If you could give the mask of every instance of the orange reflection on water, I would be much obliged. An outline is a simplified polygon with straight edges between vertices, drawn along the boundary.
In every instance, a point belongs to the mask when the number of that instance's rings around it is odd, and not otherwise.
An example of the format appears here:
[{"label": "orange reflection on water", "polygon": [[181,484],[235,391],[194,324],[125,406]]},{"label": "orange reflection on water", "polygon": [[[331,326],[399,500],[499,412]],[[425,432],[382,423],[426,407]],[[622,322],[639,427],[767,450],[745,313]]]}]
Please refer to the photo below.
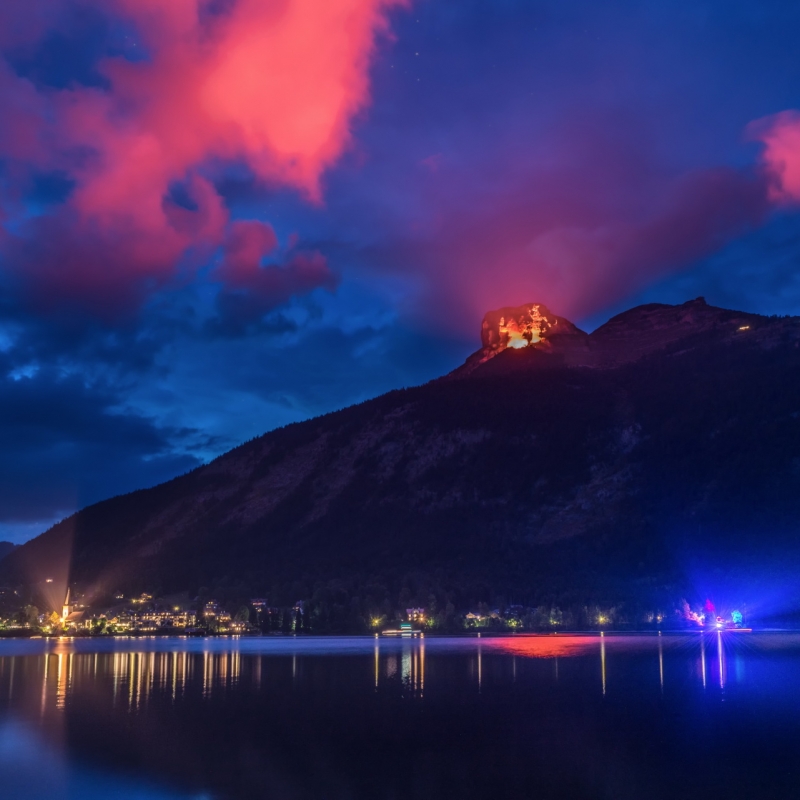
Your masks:
[{"label": "orange reflection on water", "polygon": [[551,658],[561,656],[576,656],[596,652],[599,637],[588,636],[550,635],[548,636],[517,636],[499,639],[487,639],[484,645],[487,650],[532,658]]},{"label": "orange reflection on water", "polygon": [[[108,676],[112,705],[122,701],[130,711],[143,710],[156,690],[169,693],[174,701],[185,692],[186,685],[191,681],[196,667],[202,670],[204,694],[208,695],[216,688],[223,690],[229,689],[239,681],[242,669],[242,659],[239,651],[190,653],[185,651],[157,652],[75,653],[70,643],[59,644],[32,662],[41,673],[39,700],[40,712],[43,716],[48,706],[53,705],[61,711],[65,708],[76,683],[86,686],[95,683],[99,676]],[[0,677],[5,676],[7,664],[14,666],[15,662],[8,658],[0,658]],[[257,677],[260,677],[260,664]]]}]

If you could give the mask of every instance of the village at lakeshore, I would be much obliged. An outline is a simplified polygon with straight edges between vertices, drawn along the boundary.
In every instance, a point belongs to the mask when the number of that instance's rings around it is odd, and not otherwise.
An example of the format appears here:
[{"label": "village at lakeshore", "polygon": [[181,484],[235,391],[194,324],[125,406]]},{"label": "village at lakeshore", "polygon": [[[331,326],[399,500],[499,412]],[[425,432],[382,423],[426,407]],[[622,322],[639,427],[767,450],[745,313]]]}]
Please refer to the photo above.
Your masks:
[{"label": "village at lakeshore", "polygon": [[[42,612],[31,604],[21,605],[15,612],[0,620],[0,637],[77,637],[110,636],[317,635],[332,634],[413,637],[429,635],[568,635],[619,633],[749,632],[746,607],[718,612],[709,599],[703,610],[692,610],[685,601],[673,613],[651,612],[632,620],[615,608],[584,607],[576,613],[565,612],[558,608],[526,608],[518,604],[491,609],[482,604],[476,609],[459,614],[448,608],[443,615],[422,607],[408,608],[399,613],[370,616],[360,628],[333,632],[315,628],[311,605],[299,599],[292,607],[272,607],[265,598],[254,598],[239,604],[223,604],[214,599],[156,598],[146,592],[128,599],[118,592],[111,607],[90,608],[83,595],[68,588],[60,611]],[[8,605],[9,595],[19,596],[16,591],[2,589],[0,593]]]}]

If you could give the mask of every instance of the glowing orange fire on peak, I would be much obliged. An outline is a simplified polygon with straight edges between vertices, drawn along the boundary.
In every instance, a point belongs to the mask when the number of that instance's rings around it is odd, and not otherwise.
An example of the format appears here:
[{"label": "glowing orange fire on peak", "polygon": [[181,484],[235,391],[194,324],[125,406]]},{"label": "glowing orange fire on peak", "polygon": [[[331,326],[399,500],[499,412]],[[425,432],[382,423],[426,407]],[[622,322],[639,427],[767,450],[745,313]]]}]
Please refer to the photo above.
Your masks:
[{"label": "glowing orange fire on peak", "polygon": [[544,333],[556,323],[557,319],[552,322],[546,315],[542,314],[540,305],[534,303],[524,314],[508,317],[502,316],[499,321],[498,329],[500,337],[500,343],[512,348],[517,349],[538,343],[545,338]]},{"label": "glowing orange fire on peak", "polygon": [[516,307],[507,307],[487,313],[483,320],[482,331],[482,345],[484,349],[499,350],[509,348],[518,349],[543,343],[558,328],[558,332],[569,332],[561,328],[575,328],[569,322],[554,315],[543,304],[531,303]]}]

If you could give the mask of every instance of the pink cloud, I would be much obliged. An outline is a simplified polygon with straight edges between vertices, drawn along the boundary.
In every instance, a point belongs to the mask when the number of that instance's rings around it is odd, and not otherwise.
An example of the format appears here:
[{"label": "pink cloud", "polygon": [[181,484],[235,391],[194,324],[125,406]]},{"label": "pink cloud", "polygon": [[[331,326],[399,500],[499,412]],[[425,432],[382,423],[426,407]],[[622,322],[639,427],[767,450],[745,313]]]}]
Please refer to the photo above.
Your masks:
[{"label": "pink cloud", "polygon": [[52,313],[64,306],[90,312],[110,322],[133,312],[151,291],[159,289],[174,276],[176,264],[189,258],[188,266],[198,267],[214,253],[228,225],[228,213],[213,186],[204,179],[194,175],[188,182],[188,195],[196,209],[191,211],[163,200],[158,224],[144,214],[109,215],[100,222],[97,217],[85,216],[73,205],[66,206],[58,215],[36,217],[14,233],[0,236],[8,273],[29,305],[41,313]]},{"label": "pink cloud", "polygon": [[224,247],[224,258],[220,271],[224,280],[229,283],[246,285],[261,267],[262,259],[277,248],[277,238],[271,226],[257,221],[239,221],[231,224]]},{"label": "pink cloud", "polygon": [[484,203],[467,215],[459,205],[455,214],[450,211],[437,231],[435,247],[422,246],[418,252],[404,253],[404,262],[438,264],[423,302],[423,315],[438,326],[468,334],[486,310],[530,301],[543,303],[570,319],[578,320],[688,266],[763,223],[771,208],[767,182],[760,174],[719,167],[690,174],[663,187],[638,215],[613,206],[613,188],[595,195],[608,200],[609,209],[591,206],[586,172],[569,184],[562,174],[552,187],[543,180],[532,181],[508,192],[499,203]]},{"label": "pink cloud", "polygon": [[231,224],[222,251],[222,259],[214,275],[223,283],[227,290],[251,292],[266,304],[272,306],[284,302],[294,294],[305,294],[318,287],[334,290],[338,281],[323,255],[317,252],[304,252],[290,253],[283,263],[264,265],[263,260],[277,249],[278,240],[271,226],[257,221],[238,221]]},{"label": "pink cloud", "polygon": [[218,316],[213,325],[217,330],[236,335],[259,321],[265,314],[293,297],[305,295],[319,288],[332,291],[338,286],[338,277],[330,268],[325,257],[319,252],[297,252],[282,263],[261,266],[259,254],[263,245],[270,248],[271,242],[265,233],[250,229],[240,229],[233,241],[229,240],[224,249],[222,262],[214,275],[222,283],[222,290],[217,297]]},{"label": "pink cloud", "polygon": [[772,200],[782,203],[800,203],[800,111],[788,110],[757,121],[748,126],[747,132],[751,138],[760,141],[764,144],[762,160],[771,179],[770,196]]},{"label": "pink cloud", "polygon": [[666,165],[637,126],[617,115],[595,122],[591,116],[561,120],[531,143],[512,137],[508,146],[497,148],[477,176],[473,165],[448,164],[447,180],[426,183],[427,215],[414,215],[422,233],[408,244],[399,236],[384,256],[389,269],[425,271],[424,280],[412,285],[407,312],[417,313],[421,324],[469,336],[487,310],[534,300],[575,321],[586,318],[694,265],[765,223],[779,202],[800,200],[800,112],[788,112],[758,124],[756,131],[765,143],[765,164],[739,168],[716,166],[681,175]]},{"label": "pink cloud", "polygon": [[212,275],[222,287],[217,299],[217,327],[230,333],[238,333],[259,320],[265,314],[295,296],[305,295],[319,288],[334,292],[338,284],[338,276],[331,270],[326,258],[320,252],[292,251],[295,242],[292,236],[288,255],[278,258],[275,263],[263,264],[265,258],[276,255],[278,240],[271,226],[265,223],[249,220],[234,222],[229,226],[222,249],[221,260]]},{"label": "pink cloud", "polygon": [[[76,189],[61,212],[62,222],[47,222],[50,237],[65,237],[52,248],[66,250],[64,261],[57,269],[23,241],[14,241],[18,269],[58,275],[57,284],[96,282],[99,272],[117,272],[136,283],[144,277],[166,280],[187,248],[214,247],[260,230],[262,238],[268,227],[226,230],[227,213],[212,186],[196,176],[196,169],[211,158],[243,159],[261,180],[296,189],[313,203],[321,200],[321,176],[350,145],[352,118],[369,103],[369,64],[379,36],[387,32],[386,12],[406,0],[238,0],[224,13],[205,19],[196,0],[84,0],[114,11],[135,27],[150,58],[136,62],[114,57],[98,67],[110,83],[110,91],[77,86],[61,91],[43,92],[12,74],[0,60],[0,93],[7,99],[0,139],[0,154],[40,169],[61,169],[76,181]],[[44,11],[57,9],[49,0],[36,0],[28,14],[0,14],[0,21],[16,21],[20,39],[44,35]],[[171,183],[187,179],[197,210],[190,211],[165,201]],[[96,248],[96,256],[86,261],[86,246]],[[83,257],[70,258],[76,247]],[[89,244],[78,245],[82,235]]]}]

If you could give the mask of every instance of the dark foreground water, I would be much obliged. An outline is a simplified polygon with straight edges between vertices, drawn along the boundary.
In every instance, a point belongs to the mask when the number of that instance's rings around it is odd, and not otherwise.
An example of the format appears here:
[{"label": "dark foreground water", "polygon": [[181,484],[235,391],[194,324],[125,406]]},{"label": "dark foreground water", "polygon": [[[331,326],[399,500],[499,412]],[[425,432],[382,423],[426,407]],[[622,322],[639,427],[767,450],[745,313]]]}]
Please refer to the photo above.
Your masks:
[{"label": "dark foreground water", "polygon": [[365,798],[596,798],[623,799],[800,798],[800,634],[722,634],[629,637],[567,636],[464,639],[163,639],[0,642],[0,796],[5,800],[131,798]]}]

